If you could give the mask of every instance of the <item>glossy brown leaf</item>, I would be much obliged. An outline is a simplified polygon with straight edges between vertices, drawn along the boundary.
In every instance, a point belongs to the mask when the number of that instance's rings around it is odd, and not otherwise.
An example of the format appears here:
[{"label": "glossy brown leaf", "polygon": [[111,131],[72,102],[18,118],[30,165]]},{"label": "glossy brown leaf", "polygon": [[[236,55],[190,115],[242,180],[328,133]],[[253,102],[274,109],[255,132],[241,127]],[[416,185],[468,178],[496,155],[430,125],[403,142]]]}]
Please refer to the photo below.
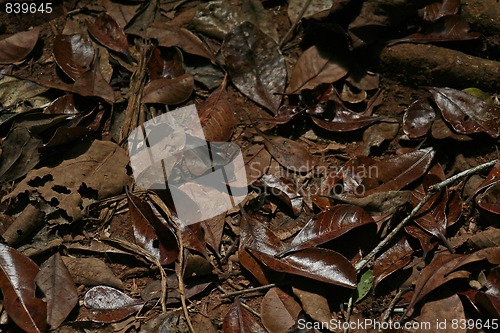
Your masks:
[{"label": "glossy brown leaf", "polygon": [[162,223],[154,213],[151,207],[143,200],[127,191],[127,195],[129,204],[129,211],[131,216],[131,220],[134,231],[134,236],[136,243],[153,255],[163,264],[169,264],[173,262],[177,259],[179,251],[176,237],[174,233],[169,227]]},{"label": "glossy brown leaf", "polygon": [[371,157],[359,156],[347,162],[338,173],[343,179],[343,189],[345,193],[351,195],[364,196],[378,192],[397,191],[424,175],[431,163],[435,153],[432,148],[427,148],[403,154],[385,157],[377,161]]},{"label": "glossy brown leaf", "polygon": [[500,215],[500,204],[499,200],[500,196],[500,183],[496,183],[490,187],[478,198],[477,202],[479,206],[486,211],[496,215]]},{"label": "glossy brown leaf", "polygon": [[187,73],[173,79],[163,78],[150,81],[144,88],[142,102],[145,103],[157,103],[171,105],[179,104],[187,100],[191,95],[194,89],[194,80],[191,74]]},{"label": "glossy brown leaf", "polygon": [[299,313],[300,313],[301,309],[300,305],[295,301],[293,297],[287,294],[280,289],[275,287],[270,289],[266,294],[262,300],[261,307],[261,319],[264,326],[270,333],[283,333],[288,332],[288,329],[294,325]]},{"label": "glossy brown leaf", "polygon": [[411,262],[412,258],[413,250],[405,237],[402,237],[397,243],[392,245],[375,260],[373,267],[373,288],[375,289],[378,284],[384,279],[391,274],[403,268]]},{"label": "glossy brown leaf", "polygon": [[354,205],[346,204],[340,204],[333,207],[320,213],[314,218],[309,221],[295,237],[286,251],[287,253],[323,244],[346,233],[355,228],[371,223],[375,222],[371,216],[367,214],[363,208]]},{"label": "glossy brown leaf", "polygon": [[188,30],[184,28],[181,28],[170,25],[163,25],[160,27],[154,27],[148,28],[147,33],[149,37],[158,40],[158,45],[165,47],[171,47],[176,46],[183,50],[184,52],[200,56],[215,61],[211,51],[207,47],[198,37]]},{"label": "glossy brown leaf", "polygon": [[92,43],[86,35],[78,34],[72,35],[59,35],[54,38],[52,49],[53,55],[56,62],[66,75],[68,75],[71,79],[76,80],[84,73],[89,70],[94,59],[94,48]]},{"label": "glossy brown leaf", "polygon": [[155,80],[161,78],[174,78],[185,74],[184,61],[182,53],[179,49],[174,47],[170,48],[163,48],[157,47],[153,49],[153,50],[147,64],[147,68],[150,80]]},{"label": "glossy brown leaf", "polygon": [[40,269],[33,261],[13,248],[0,244],[0,286],[3,296],[2,304],[11,319],[23,330],[28,333],[42,333],[46,331],[47,305],[42,299],[35,297],[36,290],[35,279]]},{"label": "glossy brown leaf", "polygon": [[450,15],[454,15],[458,14],[459,10],[460,10],[461,0],[444,0],[440,2],[435,2],[428,5],[424,7],[424,11],[423,16],[424,20],[430,21],[434,21],[444,16]]},{"label": "glossy brown leaf", "polygon": [[91,69],[81,74],[75,81],[72,91],[82,96],[95,96],[100,97],[109,103],[113,104],[115,100],[114,93],[112,88],[102,75],[101,71],[99,67],[99,56],[96,61],[95,60]]},{"label": "glossy brown leaf", "polygon": [[264,143],[267,149],[274,158],[284,167],[289,170],[296,172],[306,172],[312,169],[316,164],[315,159],[305,145],[296,141],[282,137],[269,135],[265,134],[260,131],[257,132],[264,138]]},{"label": "glossy brown leaf", "polygon": [[297,93],[304,89],[313,89],[317,86],[323,83],[334,83],[348,74],[348,67],[345,60],[336,55],[327,53],[326,51],[320,49],[316,46],[312,46],[303,52],[297,61],[290,76],[290,81],[286,90],[287,94]]},{"label": "glossy brown leaf", "polygon": [[103,45],[113,51],[125,54],[128,54],[129,45],[124,31],[123,30],[114,19],[114,18],[106,13],[101,13],[94,22],[88,24],[88,30],[91,35],[98,41]]},{"label": "glossy brown leaf", "polygon": [[271,255],[249,247],[248,251],[266,266],[276,271],[293,274],[328,283],[352,289],[356,287],[356,272],[350,261],[346,259],[343,255],[331,250],[318,248],[310,248],[291,253],[279,259]]},{"label": "glossy brown leaf", "polygon": [[138,311],[142,306],[142,301],[137,299],[132,298],[126,294],[114,288],[106,286],[96,286],[87,291],[85,294],[83,302],[85,307],[89,309],[93,315],[92,320],[98,322],[107,322],[107,323],[119,321]]},{"label": "glossy brown leaf", "polygon": [[204,135],[205,135],[205,140],[211,142],[218,142],[228,141],[232,136],[235,124],[234,113],[223,83],[221,87],[212,92],[203,105],[198,110],[200,120]]},{"label": "glossy brown leaf", "polygon": [[405,42],[416,43],[427,43],[447,41],[461,41],[478,39],[482,34],[475,32],[469,32],[470,28],[465,18],[458,15],[448,15],[439,18],[435,21],[426,29],[422,32],[413,34],[400,39],[390,41],[388,45],[393,45],[397,43]]},{"label": "glossy brown leaf", "polygon": [[13,35],[8,36],[0,41],[0,64],[10,64],[18,62],[24,59],[33,49],[37,43],[40,32],[40,28],[34,28],[30,30],[23,32],[19,32]]},{"label": "glossy brown leaf", "polygon": [[0,158],[0,183],[7,182],[14,180],[25,175],[37,165],[39,161],[39,149],[42,145],[42,141],[31,133],[29,129],[20,125],[19,127],[14,127],[0,145],[0,149],[1,153]]},{"label": "glossy brown leaf", "polygon": [[408,108],[405,113],[403,117],[403,130],[406,135],[411,139],[419,138],[425,136],[430,129],[434,120],[436,115],[434,110],[430,104],[427,99],[419,99],[412,103]]},{"label": "glossy brown leaf", "polygon": [[247,184],[250,185],[263,176],[267,171],[271,162],[271,156],[267,149],[266,149],[264,145],[253,145],[250,146],[242,152],[246,171],[247,179]]},{"label": "glossy brown leaf", "polygon": [[268,174],[261,177],[254,185],[264,188],[263,189],[266,193],[271,194],[277,198],[282,202],[293,212],[294,216],[298,216],[302,212],[303,204],[303,197],[298,193],[298,189],[297,184],[290,180],[284,177],[279,177],[275,175],[270,175]]},{"label": "glossy brown leaf", "polygon": [[66,94],[54,100],[44,111],[44,113],[49,114],[69,114],[73,115],[79,113],[75,106],[74,95],[72,94]]},{"label": "glossy brown leaf", "polygon": [[221,243],[224,229],[225,221],[225,216],[226,215],[222,214],[211,218],[200,223],[200,225],[203,230],[203,235],[206,242],[215,252],[215,253],[219,254],[219,250]]},{"label": "glossy brown leaf", "polygon": [[461,262],[466,256],[457,254],[442,253],[435,256],[431,262],[421,272],[416,282],[414,295],[408,306],[408,309],[412,309],[414,305],[429,293],[450,280],[458,278],[465,278],[469,276],[471,272],[463,271],[454,271],[457,264]]},{"label": "glossy brown leaf", "polygon": [[286,70],[284,57],[279,50],[277,43],[250,22],[245,22],[233,29],[226,37],[222,46],[221,50],[226,62],[227,70],[232,81],[239,90],[250,99],[276,114],[281,102],[282,96],[279,94],[284,91],[286,78]]},{"label": "glossy brown leaf", "polygon": [[496,163],[490,171],[487,176],[484,180],[474,192],[474,196],[478,193],[499,182],[500,182],[500,162]]},{"label": "glossy brown leaf", "polygon": [[242,306],[238,298],[236,298],[225,317],[223,323],[222,327],[224,333],[266,333],[267,331],[261,325],[253,316],[251,313]]},{"label": "glossy brown leaf", "polygon": [[487,103],[476,97],[461,91],[450,88],[429,88],[437,105],[441,111],[443,117],[452,127],[455,131],[461,134],[468,134],[484,132],[494,138],[500,137],[500,109],[493,105]]},{"label": "glossy brown leaf", "polygon": [[53,329],[59,327],[78,303],[78,292],[75,284],[59,253],[56,253],[47,260],[41,267],[40,271],[37,275],[36,282],[39,287],[44,293],[47,303],[47,322]]},{"label": "glossy brown leaf", "polygon": [[249,248],[253,248],[272,255],[284,249],[281,240],[268,228],[253,218],[243,214],[240,226],[240,242],[238,252],[240,263],[245,268],[263,285],[270,283],[269,272],[263,267],[259,263],[248,251]]}]

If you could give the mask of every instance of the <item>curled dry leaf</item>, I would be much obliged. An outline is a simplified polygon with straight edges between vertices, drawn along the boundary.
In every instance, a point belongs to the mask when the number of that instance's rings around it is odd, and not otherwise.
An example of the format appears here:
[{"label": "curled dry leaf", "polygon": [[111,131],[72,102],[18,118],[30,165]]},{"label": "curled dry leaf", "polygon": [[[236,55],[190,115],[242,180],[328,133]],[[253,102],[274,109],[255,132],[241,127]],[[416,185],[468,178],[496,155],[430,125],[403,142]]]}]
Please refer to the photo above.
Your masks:
[{"label": "curled dry leaf", "polygon": [[161,221],[155,214],[149,204],[144,201],[140,198],[132,194],[127,190],[127,195],[131,220],[134,233],[135,242],[160,261],[161,264],[167,265],[173,262],[177,259],[179,251],[176,237],[173,231]]},{"label": "curled dry leaf", "polygon": [[59,253],[56,253],[45,262],[41,267],[40,271],[37,275],[36,282],[44,294],[47,302],[47,322],[53,329],[59,327],[78,303],[78,291],[72,278]]},{"label": "curled dry leaf", "polygon": [[452,127],[455,131],[461,134],[468,134],[484,132],[494,138],[500,137],[500,108],[483,101],[476,97],[468,94],[462,91],[450,88],[430,88],[432,95],[444,118]]},{"label": "curled dry leaf", "polygon": [[187,100],[191,95],[194,89],[194,80],[191,74],[187,73],[172,79],[164,78],[153,80],[145,86],[143,93],[142,103],[157,103],[171,105],[179,104]]},{"label": "curled dry leaf", "polygon": [[289,248],[283,253],[287,253],[323,244],[346,233],[355,228],[367,224],[375,222],[371,216],[367,214],[363,208],[348,204],[340,204],[333,207],[320,213],[314,218],[309,221],[295,237],[292,241]]},{"label": "curled dry leaf", "polygon": [[121,291],[111,287],[105,286],[96,286],[87,291],[85,294],[83,302],[85,307],[89,309],[93,315],[93,321],[100,322],[107,322],[107,323],[119,321],[138,311],[142,306],[142,300],[134,299]]},{"label": "curled dry leaf", "polygon": [[40,28],[35,28],[24,32],[20,32],[0,40],[0,64],[10,64],[18,62],[24,59],[33,49],[37,43],[40,32]]},{"label": "curled dry leaf", "polygon": [[319,248],[309,248],[297,251],[278,259],[274,256],[248,247],[248,251],[256,258],[266,266],[275,271],[297,275],[324,282],[352,289],[356,288],[356,273],[354,268],[350,261],[341,254],[331,250]]},{"label": "curled dry leaf", "polygon": [[300,313],[301,309],[300,305],[293,299],[293,297],[287,294],[280,289],[275,287],[270,289],[266,294],[262,300],[261,307],[261,319],[264,326],[270,333],[285,333],[294,325],[299,313]]},{"label": "curled dry leaf", "polygon": [[215,141],[228,141],[232,136],[235,124],[234,112],[233,111],[224,86],[221,87],[212,92],[203,105],[198,110],[200,120],[204,135],[205,135],[205,140],[210,142]]},{"label": "curled dry leaf", "polygon": [[88,30],[91,35],[98,41],[103,45],[113,51],[125,54],[128,54],[129,45],[124,31],[123,30],[114,19],[114,18],[106,13],[101,13],[94,22],[88,24]]},{"label": "curled dry leaf", "polygon": [[411,139],[419,138],[425,136],[430,129],[433,123],[436,116],[433,108],[427,99],[418,99],[409,106],[405,113],[403,117],[403,130],[406,135]]},{"label": "curled dry leaf", "polygon": [[33,261],[13,248],[0,244],[0,286],[3,296],[2,304],[11,319],[23,330],[28,333],[42,333],[46,331],[47,305],[42,299],[36,297],[36,290],[35,279],[40,269]]},{"label": "curled dry leaf", "polygon": [[267,331],[261,325],[253,316],[252,314],[241,305],[239,298],[236,298],[225,317],[223,323],[222,327],[224,333],[266,333]]},{"label": "curled dry leaf", "polygon": [[303,9],[305,2],[302,0],[290,0],[288,8],[288,15],[291,21],[294,22],[298,19],[303,18],[307,18],[312,17],[320,13],[325,12],[328,14],[329,10],[332,6],[334,1],[332,0],[312,0],[309,4],[307,8],[302,17],[298,17]]},{"label": "curled dry leaf", "polygon": [[290,77],[290,81],[286,90],[286,94],[298,93],[304,89],[313,89],[320,84],[325,83],[334,83],[348,74],[348,67],[345,60],[337,55],[331,54],[315,46],[313,46],[304,51],[297,61],[293,69]]},{"label": "curled dry leaf", "polygon": [[293,140],[277,136],[267,135],[258,130],[258,132],[264,139],[264,143],[267,149],[270,153],[282,166],[291,171],[296,172],[306,172],[312,169],[316,165],[316,161],[304,144],[302,144]]},{"label": "curled dry leaf", "polygon": [[56,62],[66,75],[68,75],[71,79],[75,80],[81,76],[85,72],[89,70],[94,59],[94,46],[87,36],[82,34],[75,34],[73,35],[59,35],[54,38],[52,49],[53,55]]},{"label": "curled dry leaf", "polygon": [[97,56],[97,60],[93,64],[91,69],[83,73],[76,79],[72,91],[82,96],[95,96],[100,97],[109,103],[113,104],[115,100],[114,93],[112,87],[105,80],[103,76],[99,67],[99,56]]},{"label": "curled dry leaf", "polygon": [[249,22],[245,22],[233,29],[226,37],[223,43],[221,50],[224,57],[229,75],[232,81],[239,90],[250,99],[276,114],[281,102],[282,96],[279,94],[283,92],[286,79],[286,70],[284,57],[280,52],[277,43],[253,24]]}]

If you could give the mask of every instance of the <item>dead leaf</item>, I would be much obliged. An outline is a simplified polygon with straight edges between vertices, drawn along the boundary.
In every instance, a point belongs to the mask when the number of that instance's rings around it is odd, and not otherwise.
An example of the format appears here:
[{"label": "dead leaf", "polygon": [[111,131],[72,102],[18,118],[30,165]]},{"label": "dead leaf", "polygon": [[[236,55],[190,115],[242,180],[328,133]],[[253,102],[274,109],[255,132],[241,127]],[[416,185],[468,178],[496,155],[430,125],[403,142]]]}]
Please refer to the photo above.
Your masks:
[{"label": "dead leaf", "polygon": [[129,45],[125,33],[123,30],[114,19],[114,18],[106,13],[101,13],[96,19],[93,23],[87,23],[89,33],[98,41],[103,45],[113,51],[127,55],[130,53],[128,53]]},{"label": "dead leaf", "polygon": [[403,42],[416,43],[425,43],[449,41],[461,41],[478,39],[482,34],[475,32],[470,32],[470,28],[469,25],[464,17],[457,15],[448,15],[438,18],[436,21],[432,22],[430,26],[422,32],[413,34],[403,38],[390,41],[387,45],[392,45]]},{"label": "dead leaf", "polygon": [[423,305],[419,315],[413,319],[417,322],[424,323],[430,323],[430,330],[411,330],[408,332],[435,332],[438,330],[444,333],[466,333],[467,331],[464,326],[459,325],[455,326],[446,325],[438,328],[437,323],[447,322],[445,323],[460,322],[467,322],[463,305],[458,295],[452,295],[445,298],[427,302]]},{"label": "dead leaf", "polygon": [[236,122],[234,116],[234,112],[231,106],[231,103],[225,89],[224,83],[221,87],[212,92],[198,111],[199,117],[205,138],[206,141],[213,142],[220,142],[227,141],[231,138]]},{"label": "dead leaf", "polygon": [[147,32],[148,38],[153,38],[157,40],[159,45],[165,47],[171,47],[176,46],[183,50],[184,52],[196,55],[209,59],[215,63],[215,59],[212,53],[202,41],[198,37],[188,30],[184,28],[181,28],[170,25],[162,25],[160,26],[155,26],[148,28]]},{"label": "dead leaf", "polygon": [[187,100],[191,95],[194,89],[194,80],[191,74],[186,73],[178,77],[170,79],[168,78],[163,78],[150,81],[144,88],[143,94],[142,103],[158,103],[170,105],[174,105],[179,104]]},{"label": "dead leaf", "polygon": [[270,333],[284,333],[288,332],[288,329],[294,325],[301,310],[300,306],[292,297],[281,290],[281,289],[274,287],[268,291],[262,300],[261,307],[261,319],[264,326],[268,331]]},{"label": "dead leaf", "polygon": [[112,88],[102,75],[101,71],[99,67],[100,60],[99,53],[97,53],[96,61],[94,61],[91,69],[83,73],[81,73],[79,77],[75,79],[72,91],[82,96],[95,96],[100,97],[112,105],[115,101],[114,93]]},{"label": "dead leaf", "polygon": [[98,322],[105,322],[107,323],[119,321],[138,311],[142,306],[142,300],[134,299],[117,289],[106,286],[97,286],[88,290],[85,294],[83,302],[84,306],[90,310],[93,315],[92,320]]},{"label": "dead leaf", "polygon": [[292,287],[293,292],[299,299],[301,303],[305,313],[309,315],[313,319],[318,322],[327,323],[333,318],[326,294],[324,293],[324,289],[322,285],[318,284],[307,284],[306,280],[302,279],[298,279],[299,283],[295,283]]},{"label": "dead leaf", "polygon": [[10,64],[18,62],[24,59],[33,49],[37,43],[41,28],[36,27],[28,31],[20,32],[0,40],[0,64]]},{"label": "dead leaf", "polygon": [[278,136],[274,136],[265,134],[258,129],[258,133],[264,138],[264,143],[267,149],[270,153],[282,166],[291,171],[296,172],[306,172],[312,169],[316,165],[316,161],[304,144],[285,138]]},{"label": "dead leaf", "polygon": [[414,139],[422,137],[426,135],[430,129],[433,123],[436,116],[433,108],[427,99],[418,99],[411,104],[406,111],[403,117],[403,131],[410,139]]},{"label": "dead leaf", "polygon": [[5,75],[0,78],[0,102],[3,108],[13,106],[21,101],[28,101],[34,97],[46,92],[48,88],[29,80],[18,79],[18,78],[11,76]]},{"label": "dead leaf", "polygon": [[286,93],[289,94],[298,93],[302,90],[307,89],[313,89],[323,83],[334,83],[348,74],[348,67],[345,60],[337,55],[329,54],[327,51],[320,49],[316,46],[312,46],[303,52],[297,61],[292,71]]},{"label": "dead leaf", "polygon": [[186,73],[184,66],[184,59],[182,53],[179,49],[175,47],[167,48],[159,47],[155,47],[152,51],[151,55],[148,62],[146,64],[150,80],[155,80],[161,78],[166,78],[170,79],[181,76]]},{"label": "dead leaf", "polygon": [[62,259],[64,263],[76,284],[81,284],[87,286],[108,285],[116,288],[123,289],[123,282],[115,276],[109,267],[100,259],[93,257],[84,258],[63,256]]},{"label": "dead leaf", "polygon": [[[324,12],[328,13],[333,4],[334,0],[312,0],[309,4],[306,10],[301,17],[306,18],[312,17],[320,13]],[[290,0],[288,7],[288,15],[292,23],[299,19],[299,15],[304,7],[305,2],[301,0]]]},{"label": "dead leaf", "polygon": [[250,99],[276,114],[281,102],[282,96],[279,94],[284,91],[284,87],[286,78],[286,70],[284,58],[280,52],[277,44],[271,38],[250,22],[245,22],[233,29],[225,38],[221,50],[224,57],[229,75],[232,81],[239,90]]},{"label": "dead leaf", "polygon": [[38,266],[28,258],[13,248],[0,244],[0,286],[3,296],[2,304],[11,319],[23,330],[28,333],[42,333],[46,331],[47,305],[43,300],[35,296],[36,292],[35,278],[40,270]]},{"label": "dead leaf", "polygon": [[302,211],[304,201],[302,196],[298,192],[298,186],[292,181],[284,177],[279,177],[275,175],[271,175],[267,174],[262,176],[255,184],[255,185],[263,188],[264,192],[271,194],[286,205],[289,209],[293,212],[294,216],[299,216]]},{"label": "dead leaf", "polygon": [[1,153],[0,158],[0,183],[12,181],[25,175],[37,165],[40,159],[39,149],[42,145],[42,140],[35,136],[24,126],[17,126],[12,129],[1,143],[0,148]]},{"label": "dead leaf", "polygon": [[52,329],[59,327],[78,303],[78,291],[72,278],[59,253],[56,253],[47,260],[41,267],[40,271],[36,277],[36,283],[44,293],[47,303],[47,322]]},{"label": "dead leaf", "polygon": [[[113,142],[95,140],[89,146],[85,143],[80,146],[76,146],[65,155],[69,158],[54,167],[44,167],[30,171],[9,195],[5,196],[2,201],[15,198],[22,193],[37,193],[41,198],[55,206],[55,211],[52,209],[46,212],[48,219],[60,222],[75,221],[81,218],[85,207],[99,200],[121,193],[124,186],[129,183],[130,178],[127,174],[126,167],[128,163],[128,157],[125,151]],[[80,153],[77,157],[73,157],[76,151]]]},{"label": "dead leaf", "polygon": [[222,328],[224,333],[266,333],[267,331],[261,325],[253,316],[249,311],[242,307],[238,297],[236,298],[231,307],[229,311],[226,315],[223,322]]},{"label": "dead leaf", "polygon": [[500,137],[500,109],[483,101],[476,97],[461,91],[450,88],[429,88],[432,94],[436,103],[441,111],[443,117],[452,127],[455,131],[461,134],[468,134],[484,132],[494,138]]},{"label": "dead leaf", "polygon": [[356,275],[355,270],[350,261],[341,254],[331,250],[319,248],[309,248],[297,251],[278,259],[271,255],[252,248],[246,248],[250,253],[266,266],[275,271],[297,275],[324,282],[352,289],[356,287]]},{"label": "dead leaf", "polygon": [[382,123],[375,124],[366,129],[363,135],[363,142],[366,147],[364,151],[365,155],[369,155],[371,147],[379,147],[384,141],[388,141],[392,140],[397,136],[399,129],[399,122],[380,122]]},{"label": "dead leaf", "polygon": [[58,65],[68,77],[74,80],[78,79],[82,74],[89,70],[94,59],[94,46],[87,36],[82,34],[76,34],[72,35],[59,35],[55,37],[52,48],[52,52],[55,60]]},{"label": "dead leaf", "polygon": [[246,149],[242,152],[243,156],[244,163],[246,171],[247,180],[247,184],[250,185],[260,178],[265,175],[270,166],[271,158],[270,154],[264,145],[251,145]]},{"label": "dead leaf", "polygon": [[404,236],[401,239],[391,246],[378,257],[375,259],[373,267],[373,290],[384,279],[388,276],[399,270],[403,268],[407,265],[412,261],[412,256],[414,252],[407,240]]},{"label": "dead leaf", "polygon": [[129,211],[133,229],[135,242],[160,261],[164,266],[174,262],[178,257],[179,250],[176,237],[172,229],[166,225],[157,217],[148,203],[126,190],[129,207]]},{"label": "dead leaf", "polygon": [[367,214],[363,208],[357,206],[346,204],[339,204],[318,214],[318,215],[309,221],[295,237],[290,244],[289,248],[280,254],[281,255],[295,251],[312,247],[323,244],[344,234],[355,228],[371,223],[375,222],[371,216]]},{"label": "dead leaf", "polygon": [[423,16],[424,20],[429,21],[435,21],[441,17],[449,15],[457,15],[460,9],[461,1],[459,0],[444,0],[444,1],[432,3],[424,7],[424,11]]}]

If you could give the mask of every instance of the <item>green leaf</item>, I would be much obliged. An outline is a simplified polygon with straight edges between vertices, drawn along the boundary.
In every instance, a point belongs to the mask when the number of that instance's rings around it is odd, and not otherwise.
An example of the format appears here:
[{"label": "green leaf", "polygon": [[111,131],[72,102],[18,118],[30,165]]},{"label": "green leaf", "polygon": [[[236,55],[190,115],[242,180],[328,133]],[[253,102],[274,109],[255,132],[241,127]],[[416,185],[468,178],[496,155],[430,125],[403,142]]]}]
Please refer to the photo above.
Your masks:
[{"label": "green leaf", "polygon": [[357,303],[363,299],[368,293],[371,290],[373,282],[372,275],[373,277],[373,271],[371,270],[367,270],[362,276],[357,286],[357,287],[354,298],[355,298],[355,303]]}]

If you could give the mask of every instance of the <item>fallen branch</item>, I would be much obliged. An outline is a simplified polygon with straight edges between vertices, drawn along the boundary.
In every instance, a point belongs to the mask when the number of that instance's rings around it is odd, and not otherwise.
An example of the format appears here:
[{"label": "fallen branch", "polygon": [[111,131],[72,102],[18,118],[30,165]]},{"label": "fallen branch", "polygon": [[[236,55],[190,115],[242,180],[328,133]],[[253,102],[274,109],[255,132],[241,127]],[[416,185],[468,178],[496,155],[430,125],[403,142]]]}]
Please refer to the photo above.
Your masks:
[{"label": "fallen branch", "polygon": [[176,263],[176,273],[178,281],[178,286],[182,307],[184,315],[188,326],[191,333],[196,333],[192,324],[190,318],[186,303],[185,290],[183,279],[184,254],[184,247],[182,239],[182,234],[180,225],[175,224],[176,232],[179,244],[179,250],[178,263]]},{"label": "fallen branch", "polygon": [[276,287],[276,284],[269,284],[267,285],[261,286],[259,287],[246,289],[233,292],[228,292],[223,294],[222,297],[225,298],[253,292],[258,291],[266,290],[271,288]]},{"label": "fallen branch", "polygon": [[398,232],[404,227],[435,194],[444,188],[453,183],[457,180],[471,175],[488,168],[496,164],[499,160],[494,160],[466,170],[439,183],[433,185],[429,187],[427,195],[423,198],[417,206],[415,206],[408,216],[399,223],[377,246],[360,261],[355,266],[356,272],[359,273],[370,261],[373,258],[379,253],[384,246],[391,242]]}]

